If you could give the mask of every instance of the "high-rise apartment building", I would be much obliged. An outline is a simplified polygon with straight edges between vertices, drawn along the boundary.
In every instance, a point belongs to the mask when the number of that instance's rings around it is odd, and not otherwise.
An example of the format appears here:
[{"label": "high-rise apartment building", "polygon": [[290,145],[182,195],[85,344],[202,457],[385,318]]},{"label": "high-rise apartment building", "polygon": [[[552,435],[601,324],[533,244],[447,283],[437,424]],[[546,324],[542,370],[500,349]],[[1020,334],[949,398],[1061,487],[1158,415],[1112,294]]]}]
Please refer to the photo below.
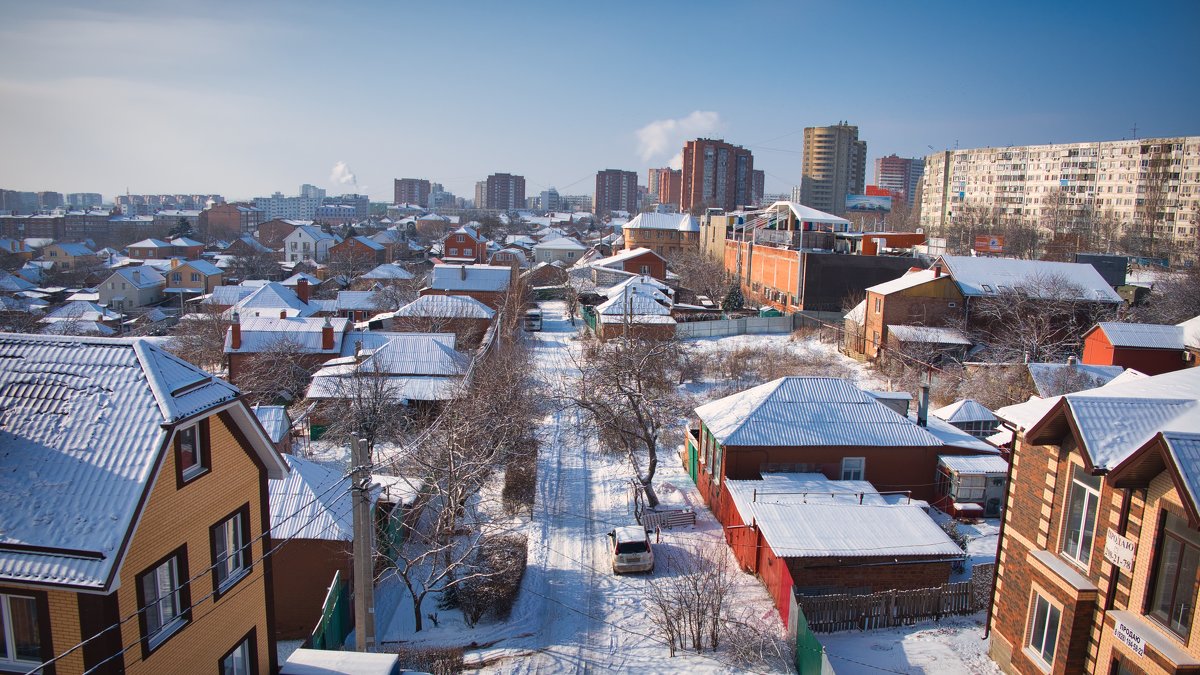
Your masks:
[{"label": "high-rise apartment building", "polygon": [[103,202],[102,196],[98,193],[71,193],[66,195],[67,205],[73,208],[80,209],[97,208],[101,206]]},{"label": "high-rise apartment building", "polygon": [[314,198],[319,201],[326,198],[326,190],[310,184],[303,184],[300,188],[300,196],[307,198]]},{"label": "high-rise apartment building", "polygon": [[663,168],[653,168],[649,170],[648,192],[659,204],[679,206],[681,201],[682,183],[682,171],[677,169]]},{"label": "high-rise apartment building", "polygon": [[752,199],[751,201],[753,205],[761,205],[765,203],[763,199],[765,192],[765,171],[761,170],[754,170],[752,173],[753,186],[752,184]]},{"label": "high-rise apartment building", "polygon": [[624,211],[632,214],[638,210],[638,197],[637,172],[610,169],[597,172],[593,204],[593,212],[598,216],[603,216],[612,211]]},{"label": "high-rise apartment building", "polygon": [[967,149],[939,152],[926,157],[921,198],[921,225],[932,233],[943,233],[960,218],[1034,225],[1054,235],[1082,227],[1115,229],[1109,239],[1134,232],[1143,239],[1141,246],[1152,250],[1128,250],[1130,254],[1170,256],[1173,263],[1195,260],[1200,221],[1200,136]]},{"label": "high-rise apartment building", "polygon": [[846,195],[851,194],[863,194],[865,184],[866,142],[858,139],[858,127],[844,122],[835,125],[822,127],[809,127],[804,130],[803,167],[801,186],[801,204],[829,213],[840,215],[845,212]]},{"label": "high-rise apartment building", "polygon": [[403,178],[394,180],[394,204],[413,204],[424,207],[430,206],[429,199],[432,189],[431,181],[424,179]]},{"label": "high-rise apartment building", "polygon": [[748,149],[726,143],[722,140],[699,139],[687,142],[683,150],[683,160],[680,207],[682,211],[688,212],[695,209],[716,207],[731,211],[742,205],[749,205],[753,200],[753,155]]},{"label": "high-rise apartment building", "polygon": [[62,193],[51,191],[43,191],[38,193],[39,204],[42,211],[47,211],[63,207],[65,203]]},{"label": "high-rise apartment building", "polygon": [[[483,198],[485,203],[481,206],[478,202],[475,207],[489,209],[511,211],[525,208],[526,203],[525,192],[525,180],[523,176],[501,173],[489,175],[484,183]],[[477,203],[479,196],[479,187],[477,183]]]},{"label": "high-rise apartment building", "polygon": [[925,160],[921,158],[902,158],[893,154],[875,159],[874,184],[878,187],[888,190],[894,194],[902,195],[905,203],[912,204],[917,192],[924,170]]},{"label": "high-rise apartment building", "polygon": [[541,192],[539,202],[539,209],[546,211],[556,211],[561,210],[562,202],[560,195],[552,185],[549,189]]},{"label": "high-rise apartment building", "polygon": [[302,196],[287,197],[278,191],[269,197],[255,197],[253,206],[263,212],[264,220],[282,219],[301,220],[312,220],[321,201],[319,198]]}]

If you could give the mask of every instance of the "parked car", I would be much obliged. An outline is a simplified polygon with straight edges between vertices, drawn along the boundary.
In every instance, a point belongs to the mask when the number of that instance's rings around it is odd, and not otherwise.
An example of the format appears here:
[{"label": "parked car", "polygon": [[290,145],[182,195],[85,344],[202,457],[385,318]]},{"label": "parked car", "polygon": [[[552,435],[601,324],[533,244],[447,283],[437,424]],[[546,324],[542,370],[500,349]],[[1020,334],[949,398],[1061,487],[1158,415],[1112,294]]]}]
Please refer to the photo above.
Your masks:
[{"label": "parked car", "polygon": [[530,309],[525,312],[524,317],[524,330],[528,332],[541,331],[543,318],[541,309]]},{"label": "parked car", "polygon": [[612,555],[612,567],[614,574],[629,572],[648,572],[654,569],[654,556],[648,532],[642,526],[626,526],[616,528],[608,533],[610,548]]}]

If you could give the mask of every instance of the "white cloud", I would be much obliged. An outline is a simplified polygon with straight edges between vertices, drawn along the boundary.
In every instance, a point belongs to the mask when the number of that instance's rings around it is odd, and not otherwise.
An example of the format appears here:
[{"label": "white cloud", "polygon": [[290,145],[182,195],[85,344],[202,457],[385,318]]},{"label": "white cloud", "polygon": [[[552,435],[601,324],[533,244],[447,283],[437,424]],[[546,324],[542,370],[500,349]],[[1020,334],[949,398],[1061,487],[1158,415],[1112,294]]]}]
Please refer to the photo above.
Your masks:
[{"label": "white cloud", "polygon": [[[710,111],[701,111],[697,110],[681,118],[656,120],[635,131],[639,146],[638,150],[641,161],[649,161],[677,150],[687,140],[717,131],[723,126],[718,112]],[[671,160],[673,168],[677,161],[681,167],[681,154]]]},{"label": "white cloud", "polygon": [[344,185],[357,184],[357,180],[356,175],[352,172],[344,161],[338,161],[333,167],[330,176],[330,181],[335,184]]}]

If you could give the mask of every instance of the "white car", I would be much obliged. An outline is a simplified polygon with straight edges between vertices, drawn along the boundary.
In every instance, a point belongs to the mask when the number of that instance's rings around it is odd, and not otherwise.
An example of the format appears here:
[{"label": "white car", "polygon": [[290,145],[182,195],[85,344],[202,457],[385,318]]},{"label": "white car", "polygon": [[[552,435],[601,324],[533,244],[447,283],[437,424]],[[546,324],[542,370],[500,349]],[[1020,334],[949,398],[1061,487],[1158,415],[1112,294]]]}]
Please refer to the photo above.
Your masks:
[{"label": "white car", "polygon": [[642,526],[626,526],[616,528],[608,533],[612,555],[612,567],[614,574],[629,572],[648,572],[654,569],[654,557],[648,532]]}]

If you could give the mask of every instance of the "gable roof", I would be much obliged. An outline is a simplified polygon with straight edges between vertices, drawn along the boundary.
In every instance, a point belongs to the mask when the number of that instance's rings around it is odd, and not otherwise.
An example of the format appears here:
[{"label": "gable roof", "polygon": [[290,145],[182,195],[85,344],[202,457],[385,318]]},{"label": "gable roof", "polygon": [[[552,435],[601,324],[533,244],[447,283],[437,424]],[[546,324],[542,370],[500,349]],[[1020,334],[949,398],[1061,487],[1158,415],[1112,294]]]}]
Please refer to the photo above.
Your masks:
[{"label": "gable roof", "polygon": [[1123,367],[1077,363],[1028,363],[1027,367],[1037,395],[1044,398],[1069,393],[1061,389],[1068,384],[1078,387],[1075,391],[1103,386],[1126,371]]},{"label": "gable roof", "polygon": [[254,405],[252,409],[267,435],[273,443],[279,443],[285,438],[290,430],[290,420],[285,406]]},{"label": "gable roof", "polygon": [[177,237],[169,242],[172,246],[179,247],[198,247],[196,246],[204,247],[203,243],[187,237]]},{"label": "gable roof", "polygon": [[35,288],[37,285],[10,273],[0,270],[0,292],[7,292],[14,293]]},{"label": "gable roof", "polygon": [[58,248],[68,255],[74,257],[95,255],[95,252],[85,244],[76,242],[65,242],[63,243],[58,243]]},{"label": "gable roof", "polygon": [[933,270],[914,270],[910,269],[901,277],[866,288],[866,292],[873,292],[882,295],[886,295],[904,290],[930,282],[937,278]]},{"label": "gable roof", "polygon": [[[119,276],[124,280],[137,288],[148,288],[165,284],[165,279],[159,271],[153,267],[146,265],[125,267],[114,270],[114,275]],[[137,278],[135,281],[135,271]]]},{"label": "gable roof", "polygon": [[342,351],[353,353],[349,343],[363,342],[360,357],[349,356],[333,359],[315,373],[306,395],[310,399],[342,398],[352,394],[353,379],[357,371],[367,373],[373,378],[382,378],[389,395],[397,399],[420,400],[448,400],[454,397],[471,359],[465,354],[455,350],[456,336],[452,333],[398,333],[368,332],[353,334]]},{"label": "gable roof", "polygon": [[887,324],[889,335],[902,342],[942,345],[972,345],[971,340],[960,330],[946,327],[901,325]]},{"label": "gable roof", "polygon": [[373,251],[383,251],[387,248],[382,244],[370,238],[361,235],[357,235],[341,243],[347,243],[351,241],[356,242]]},{"label": "gable roof", "polygon": [[973,297],[996,295],[1006,289],[1022,289],[1032,297],[1041,298],[1054,298],[1055,294],[1070,290],[1053,283],[1044,283],[1049,280],[1059,279],[1080,292],[1074,299],[1117,304],[1124,301],[1091,264],[1001,258],[943,255],[939,259],[947,268],[963,295]]},{"label": "gable roof", "polygon": [[48,313],[41,321],[48,323],[59,321],[110,321],[119,319],[120,315],[105,308],[93,302],[85,301],[70,301]]},{"label": "gable roof", "polygon": [[367,279],[393,279],[406,280],[413,279],[414,275],[403,267],[395,263],[384,263],[374,268],[368,272],[361,275],[360,278]]},{"label": "gable roof", "polygon": [[574,239],[569,237],[556,237],[558,238],[549,239],[536,244],[531,248],[535,251],[548,250],[582,251],[588,248]]},{"label": "gable roof", "polygon": [[269,282],[259,287],[237,303],[226,312],[231,316],[234,311],[239,313],[243,321],[250,317],[267,316],[278,317],[281,310],[286,312],[289,317],[306,317],[314,313],[314,309],[307,303],[302,302],[294,291],[278,282]]},{"label": "gable roof", "polygon": [[471,297],[458,295],[425,295],[391,313],[387,316],[400,317],[491,319],[495,315],[495,311],[486,305]]},{"label": "gable roof", "polygon": [[999,419],[987,408],[973,399],[960,399],[949,405],[930,411],[930,414],[950,423],[964,423],[980,421],[989,422]]},{"label": "gable roof", "polygon": [[255,292],[258,287],[239,285],[232,286],[228,285],[221,285],[213,288],[212,293],[207,297],[201,300],[201,304],[212,304],[224,306],[231,306],[236,304]]},{"label": "gable roof", "polygon": [[590,263],[591,266],[606,267],[611,267],[618,266],[627,261],[647,254],[654,256],[665,262],[664,258],[651,249],[643,247],[625,251],[606,257],[595,260]]},{"label": "gable roof", "polygon": [[185,265],[204,275],[209,276],[223,274],[223,270],[207,260],[196,259],[187,261],[181,264],[181,267]]},{"label": "gable roof", "polygon": [[679,214],[648,212],[643,212],[622,225],[622,229],[642,229],[669,230],[685,232],[699,232],[699,224],[696,218],[689,214]]},{"label": "gable roof", "polygon": [[353,541],[353,499],[351,495],[351,479],[345,472],[330,465],[286,454],[284,458],[290,470],[282,481],[269,481],[272,538],[281,541],[291,538],[337,541]]},{"label": "gable roof", "polygon": [[[302,353],[315,353],[336,354],[341,352],[343,337],[349,322],[344,318],[312,318],[292,317],[281,319],[277,317],[243,317],[240,321],[241,344],[236,350],[232,346],[232,326],[225,331],[224,353],[255,353],[265,350],[282,341],[295,343]],[[333,348],[325,349],[322,345],[323,330],[327,320],[332,327],[334,336]]]},{"label": "gable roof", "polygon": [[148,238],[132,244],[128,245],[126,249],[133,248],[173,248],[172,244],[155,238]]},{"label": "gable roof", "polygon": [[0,512],[4,526],[0,539],[0,579],[24,583],[41,583],[92,589],[110,589],[124,552],[126,537],[135,524],[142,493],[150,487],[171,429],[167,426],[196,414],[221,408],[228,409],[273,478],[282,477],[285,467],[238,396],[238,389],[185,362],[145,340],[42,336],[0,334],[0,405],[5,423],[0,428]]},{"label": "gable roof", "polygon": [[343,291],[338,291],[335,307],[335,311],[353,310],[367,310],[376,311],[378,308],[378,299],[375,291]]},{"label": "gable roof", "polygon": [[1198,316],[1176,325],[1183,329],[1185,346],[1194,349],[1200,349],[1200,316]]},{"label": "gable roof", "polygon": [[1139,323],[1101,322],[1084,334],[1084,340],[1095,331],[1102,331],[1111,345],[1115,347],[1154,349],[1181,350],[1185,349],[1184,328],[1178,325],[1164,325]]},{"label": "gable roof", "polygon": [[255,251],[262,253],[268,253],[273,251],[270,248],[260,242],[251,235],[246,234],[233,241],[226,249],[231,248],[236,244],[240,242],[244,245]]},{"label": "gable roof", "polygon": [[718,442],[724,445],[785,446],[940,446],[946,443],[914,422],[898,414],[849,382],[839,378],[788,376],[706,404],[694,410]]}]

